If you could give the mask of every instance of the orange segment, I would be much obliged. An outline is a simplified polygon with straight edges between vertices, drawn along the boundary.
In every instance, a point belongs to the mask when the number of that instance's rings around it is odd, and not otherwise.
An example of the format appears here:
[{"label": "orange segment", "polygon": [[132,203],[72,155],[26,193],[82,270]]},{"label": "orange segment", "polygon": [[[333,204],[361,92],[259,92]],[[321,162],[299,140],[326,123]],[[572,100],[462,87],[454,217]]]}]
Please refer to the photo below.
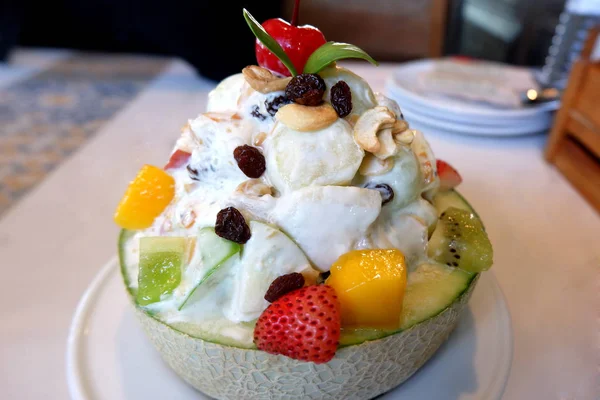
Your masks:
[{"label": "orange segment", "polygon": [[342,327],[359,328],[397,329],[400,325],[400,319],[407,278],[407,269],[403,253],[395,249],[375,249],[373,250],[355,250],[341,256],[331,267],[331,273],[326,283],[334,288],[340,301],[342,314]]},{"label": "orange segment", "polygon": [[121,200],[115,213],[114,219],[117,224],[123,228],[132,230],[143,229],[150,227],[157,216],[161,214],[174,197],[174,181],[173,177],[161,169],[150,165],[145,165],[139,172],[135,179],[131,182],[125,194]]}]

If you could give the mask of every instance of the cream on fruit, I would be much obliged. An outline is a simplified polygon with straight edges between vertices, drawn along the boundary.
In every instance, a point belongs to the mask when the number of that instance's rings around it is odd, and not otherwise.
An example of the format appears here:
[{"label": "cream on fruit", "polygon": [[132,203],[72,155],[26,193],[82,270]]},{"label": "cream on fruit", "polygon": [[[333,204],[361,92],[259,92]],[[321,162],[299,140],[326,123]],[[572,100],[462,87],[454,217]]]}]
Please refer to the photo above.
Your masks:
[{"label": "cream on fruit", "polygon": [[[327,271],[339,256],[355,249],[397,248],[404,252],[409,272],[428,259],[426,249],[428,233],[437,220],[435,209],[422,195],[431,195],[439,185],[435,170],[435,160],[426,141],[418,132],[412,145],[398,145],[398,150],[384,161],[391,167],[376,173],[361,173],[367,152],[353,139],[356,120],[366,111],[378,105],[386,107],[400,119],[400,110],[396,103],[380,94],[374,94],[364,80],[345,68],[329,67],[320,72],[328,88],[323,100],[329,101],[329,88],[343,79],[352,91],[353,112],[322,129],[311,132],[297,132],[274,118],[269,110],[285,93],[281,91],[264,94],[252,89],[241,73],[227,78],[210,93],[206,113],[189,122],[174,149],[191,153],[188,165],[168,170],[175,180],[175,195],[173,201],[148,229],[138,232],[135,237],[150,236],[196,236],[201,228],[214,227],[217,212],[232,205],[243,214],[253,235],[240,252],[229,258],[211,278],[203,294],[195,295],[182,310],[177,309],[207,272],[196,250],[182,274],[181,283],[172,293],[147,306],[160,319],[170,324],[184,324],[219,328],[222,335],[247,335],[239,324],[255,320],[268,305],[263,297],[270,283],[278,276],[297,271],[314,278],[319,271]],[[239,168],[233,156],[234,148],[244,145],[257,146],[266,157],[266,171],[259,179],[249,179]],[[126,248],[132,288],[137,285],[138,240],[130,240]],[[371,187],[382,182],[393,189],[393,199],[382,206],[381,193]]]}]

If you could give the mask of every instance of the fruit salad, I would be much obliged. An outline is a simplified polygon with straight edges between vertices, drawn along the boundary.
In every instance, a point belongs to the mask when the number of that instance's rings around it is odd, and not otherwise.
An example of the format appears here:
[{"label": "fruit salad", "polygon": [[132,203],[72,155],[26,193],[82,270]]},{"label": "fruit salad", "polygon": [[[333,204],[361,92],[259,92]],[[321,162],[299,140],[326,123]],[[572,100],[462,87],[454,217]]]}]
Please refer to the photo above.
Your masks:
[{"label": "fruit salad", "polygon": [[123,228],[120,239],[120,256],[127,287],[138,308],[179,332],[214,343],[278,354],[305,362],[326,363],[333,359],[338,348],[398,333],[443,311],[465,291],[478,273],[492,266],[492,247],[480,219],[454,188],[462,182],[459,173],[445,161],[436,159],[422,132],[411,129],[398,104],[380,93],[374,93],[365,80],[337,62],[348,57],[378,63],[357,46],[328,41],[316,27],[297,27],[277,18],[260,24],[244,9],[244,18],[256,37],[257,63],[222,81],[209,95],[206,111],[186,122],[165,167],[144,165],[127,190],[116,210],[115,222]]}]

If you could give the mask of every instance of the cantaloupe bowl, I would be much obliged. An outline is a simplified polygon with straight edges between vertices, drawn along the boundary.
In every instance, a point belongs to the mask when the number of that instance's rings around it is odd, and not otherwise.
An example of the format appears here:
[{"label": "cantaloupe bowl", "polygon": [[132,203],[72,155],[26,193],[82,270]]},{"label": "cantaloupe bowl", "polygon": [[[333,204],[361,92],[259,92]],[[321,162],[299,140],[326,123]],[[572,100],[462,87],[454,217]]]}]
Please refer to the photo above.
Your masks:
[{"label": "cantaloupe bowl", "polygon": [[[369,399],[391,390],[404,382],[429,360],[454,329],[476,286],[479,275],[438,264],[425,265],[410,274],[405,296],[400,331],[365,330],[343,331],[339,347],[333,359],[323,364],[301,361],[279,355],[272,355],[254,348],[244,348],[222,344],[211,338],[192,336],[157,319],[136,303],[135,290],[128,285],[129,279],[123,251],[121,251],[121,271],[138,320],[149,338],[164,360],[179,376],[196,389],[216,399]],[[439,192],[433,202],[440,213],[451,206],[474,212],[470,206],[456,191]],[[127,230],[121,233],[121,249],[131,235]]]}]

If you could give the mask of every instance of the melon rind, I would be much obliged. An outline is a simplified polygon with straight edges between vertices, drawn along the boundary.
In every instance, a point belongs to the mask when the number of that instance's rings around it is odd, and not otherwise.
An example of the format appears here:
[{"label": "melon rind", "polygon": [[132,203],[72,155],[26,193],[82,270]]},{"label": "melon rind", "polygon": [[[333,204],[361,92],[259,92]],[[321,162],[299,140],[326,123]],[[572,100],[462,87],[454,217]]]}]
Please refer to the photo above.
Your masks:
[{"label": "melon rind", "polygon": [[283,356],[269,354],[263,351],[231,347],[210,342],[182,333],[155,319],[135,304],[134,297],[129,296],[135,308],[135,313],[148,337],[166,363],[182,378],[197,390],[218,399],[370,399],[388,391],[404,382],[412,375],[432,356],[453,330],[475,287],[479,276],[477,274],[462,294],[449,306],[438,314],[404,331],[383,338],[341,348],[330,362],[323,364],[299,361]]}]

